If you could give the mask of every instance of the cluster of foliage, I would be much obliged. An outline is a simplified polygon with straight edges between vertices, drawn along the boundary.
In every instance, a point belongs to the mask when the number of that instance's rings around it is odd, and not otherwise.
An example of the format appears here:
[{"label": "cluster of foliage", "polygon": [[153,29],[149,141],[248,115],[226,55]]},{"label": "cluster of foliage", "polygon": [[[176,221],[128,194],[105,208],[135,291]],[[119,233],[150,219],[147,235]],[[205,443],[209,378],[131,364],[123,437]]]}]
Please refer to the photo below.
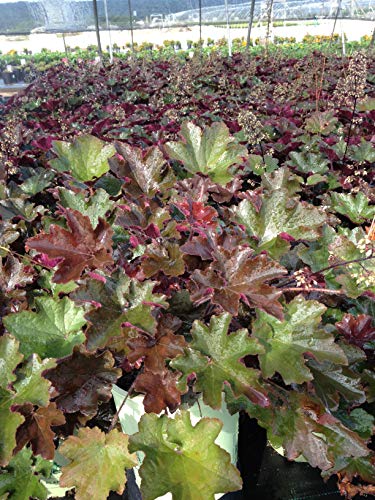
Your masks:
[{"label": "cluster of foliage", "polygon": [[[47,498],[44,479],[49,477],[55,456],[64,457],[60,484],[75,489],[76,499],[106,498],[110,490],[123,491],[126,469],[136,466],[138,451],[146,453],[141,469],[143,498],[150,500],[171,491],[174,499],[209,500],[216,493],[241,489],[241,479],[228,454],[214,443],[222,423],[205,417],[193,428],[187,407],[201,397],[211,408],[220,408],[223,398],[230,413],[246,412],[267,430],[268,440],[290,460],[300,458],[321,469],[324,478],[337,475],[340,491],[349,496],[374,492],[374,458],[369,444],[374,420],[375,378],[372,370],[375,333],[375,263],[374,120],[375,116],[374,61],[359,52],[349,60],[313,53],[302,60],[235,57],[229,60],[213,52],[207,59],[118,62],[108,69],[87,63],[77,68],[60,65],[0,108],[1,148],[0,195],[1,316],[0,411],[0,494],[3,498]],[[115,383],[132,395],[143,394],[145,412],[137,433],[129,438],[118,430],[110,392]]]},{"label": "cluster of foliage", "polygon": [[[67,45],[66,52],[54,51],[44,48],[38,53],[33,53],[26,48],[21,52],[12,50],[4,54],[0,53],[0,70],[5,70],[8,64],[21,69],[25,72],[27,81],[31,81],[42,73],[61,63],[65,58],[71,64],[80,64],[84,61],[93,61],[98,54],[96,45],[90,45],[84,48],[78,46],[74,47]],[[186,59],[191,51],[202,53],[206,56],[217,51],[227,56],[228,48],[227,40],[223,38],[216,41],[209,38],[194,42],[190,40],[187,41],[187,50],[183,49],[179,40],[165,40],[162,45],[145,42],[139,44],[134,41],[133,50],[130,42],[120,47],[114,42],[113,47],[113,58],[124,60],[136,57],[142,58],[163,59],[175,56]],[[341,54],[342,50],[341,41],[336,37],[313,37],[308,35],[304,41],[297,44],[294,37],[276,37],[268,43],[267,51],[275,57],[303,57],[315,50],[321,50],[335,54]],[[367,48],[371,43],[371,37],[365,36],[358,41],[351,41],[346,43],[346,49],[348,53]],[[259,39],[252,40],[248,52],[253,56],[262,55],[266,49]],[[232,52],[247,52],[245,38],[233,38],[232,47]],[[109,46],[104,49],[103,60],[109,62]],[[25,61],[25,65],[21,67],[21,60]]]}]

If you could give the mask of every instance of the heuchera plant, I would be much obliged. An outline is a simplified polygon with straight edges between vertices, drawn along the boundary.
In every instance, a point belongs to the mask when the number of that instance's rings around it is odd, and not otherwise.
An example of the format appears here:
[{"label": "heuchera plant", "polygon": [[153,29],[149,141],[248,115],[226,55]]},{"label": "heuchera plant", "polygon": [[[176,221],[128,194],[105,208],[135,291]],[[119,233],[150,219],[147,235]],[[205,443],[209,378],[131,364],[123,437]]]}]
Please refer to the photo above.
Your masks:
[{"label": "heuchera plant", "polygon": [[[241,479],[228,454],[214,443],[223,424],[217,419],[203,418],[193,427],[188,408],[200,398],[215,410],[224,402],[230,413],[245,412],[267,430],[268,441],[291,461],[299,458],[320,469],[324,478],[335,475],[343,495],[374,494],[374,460],[370,444],[374,420],[375,379],[373,371],[375,332],[375,232],[374,61],[355,54],[349,61],[314,53],[303,60],[251,59],[236,54],[230,61],[214,54],[205,60],[118,63],[107,69],[92,65],[55,68],[0,108],[1,146],[0,195],[1,318],[0,359],[0,498],[47,498],[46,480],[52,481],[61,465],[60,486],[74,489],[77,500],[106,499],[110,491],[122,492],[126,482],[125,470],[137,466],[139,450],[146,454],[140,470],[143,499],[151,500],[171,491],[173,499],[209,500],[217,493],[241,489]],[[111,391],[115,383],[130,395],[143,394],[145,412],[136,435],[126,436],[118,426]]]}]

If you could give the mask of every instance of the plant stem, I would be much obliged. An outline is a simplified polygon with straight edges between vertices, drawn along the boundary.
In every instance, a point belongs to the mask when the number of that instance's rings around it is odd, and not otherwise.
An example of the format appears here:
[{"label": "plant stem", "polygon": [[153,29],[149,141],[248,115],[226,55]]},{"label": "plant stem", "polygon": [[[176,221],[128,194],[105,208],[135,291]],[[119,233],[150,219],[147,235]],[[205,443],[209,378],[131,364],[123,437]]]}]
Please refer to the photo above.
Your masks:
[{"label": "plant stem", "polygon": [[135,379],[131,385],[125,397],[117,411],[113,418],[110,426],[108,430],[108,432],[112,431],[115,427],[119,419],[119,417],[120,413],[124,406],[128,398],[131,394],[133,392],[136,379]]},{"label": "plant stem", "polygon": [[315,292],[327,294],[340,295],[344,295],[344,292],[341,290],[336,290],[321,288],[313,287],[315,288],[307,288],[293,287],[289,287],[287,288],[283,288],[282,291],[285,292],[299,292],[306,293]]},{"label": "plant stem", "polygon": [[357,100],[357,95],[355,95],[354,99],[354,103],[352,115],[350,122],[348,133],[346,141],[346,145],[343,157],[341,161],[342,161],[343,164],[345,161],[348,149],[351,136],[352,129],[356,110]]}]

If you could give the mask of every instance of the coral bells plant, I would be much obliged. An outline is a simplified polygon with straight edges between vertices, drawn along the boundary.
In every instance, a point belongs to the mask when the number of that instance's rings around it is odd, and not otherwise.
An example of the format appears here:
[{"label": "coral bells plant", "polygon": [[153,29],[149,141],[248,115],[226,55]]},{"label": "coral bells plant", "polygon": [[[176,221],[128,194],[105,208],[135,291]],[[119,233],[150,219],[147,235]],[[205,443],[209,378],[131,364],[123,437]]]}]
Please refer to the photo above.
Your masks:
[{"label": "coral bells plant", "polygon": [[[371,442],[374,420],[375,263],[374,120],[373,59],[356,56],[348,62],[332,56],[325,61],[325,77],[317,95],[318,54],[311,54],[302,61],[256,57],[250,65],[247,56],[235,55],[231,60],[215,55],[182,63],[180,59],[118,63],[106,69],[94,65],[54,68],[0,109],[1,147],[0,196],[0,295],[1,317],[0,356],[0,498],[47,498],[58,481],[77,499],[106,499],[111,491],[123,492],[126,482],[125,470],[140,467],[142,499],[150,500],[171,492],[173,499],[209,500],[217,494],[241,489],[242,480],[228,453],[215,443],[223,422],[206,416],[193,425],[189,408],[197,402],[219,410],[223,404],[231,414],[246,413],[266,430],[269,442],[289,460],[302,460],[321,470],[324,479],[334,476],[343,495],[374,494],[374,460]],[[128,393],[123,406],[136,396],[143,396],[144,414],[134,435],[123,434],[111,393],[115,384]],[[353,81],[352,99],[340,98]],[[182,83],[189,74],[189,88]]]}]

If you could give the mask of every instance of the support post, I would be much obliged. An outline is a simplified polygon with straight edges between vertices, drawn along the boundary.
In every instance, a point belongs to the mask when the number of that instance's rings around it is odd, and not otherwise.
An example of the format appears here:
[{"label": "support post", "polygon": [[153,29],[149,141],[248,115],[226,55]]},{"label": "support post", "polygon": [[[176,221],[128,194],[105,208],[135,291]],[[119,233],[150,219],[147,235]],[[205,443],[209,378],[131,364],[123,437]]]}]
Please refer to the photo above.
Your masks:
[{"label": "support post", "polygon": [[255,0],[251,0],[250,12],[249,19],[248,30],[247,34],[246,49],[248,52],[250,49],[251,35],[252,27],[254,16],[255,4]]},{"label": "support post", "polygon": [[128,0],[129,18],[130,23],[131,41],[131,47],[133,53],[134,51],[134,41],[133,22],[133,14],[131,0]]},{"label": "support post", "polygon": [[228,54],[230,58],[232,55],[232,46],[231,39],[230,24],[229,11],[228,4],[228,0],[225,0],[226,21],[227,23],[227,31],[228,49]]},{"label": "support post", "polygon": [[202,0],[199,0],[199,44],[200,52],[202,52]]},{"label": "support post", "polygon": [[93,10],[94,16],[95,28],[97,40],[98,54],[101,60],[102,60],[102,49],[100,36],[99,21],[98,15],[97,0],[93,0]]},{"label": "support post", "polygon": [[108,9],[107,0],[104,0],[105,15],[106,19],[106,23],[109,39],[109,46],[110,62],[112,65],[113,61],[113,49],[112,44],[111,29],[109,20]]}]

